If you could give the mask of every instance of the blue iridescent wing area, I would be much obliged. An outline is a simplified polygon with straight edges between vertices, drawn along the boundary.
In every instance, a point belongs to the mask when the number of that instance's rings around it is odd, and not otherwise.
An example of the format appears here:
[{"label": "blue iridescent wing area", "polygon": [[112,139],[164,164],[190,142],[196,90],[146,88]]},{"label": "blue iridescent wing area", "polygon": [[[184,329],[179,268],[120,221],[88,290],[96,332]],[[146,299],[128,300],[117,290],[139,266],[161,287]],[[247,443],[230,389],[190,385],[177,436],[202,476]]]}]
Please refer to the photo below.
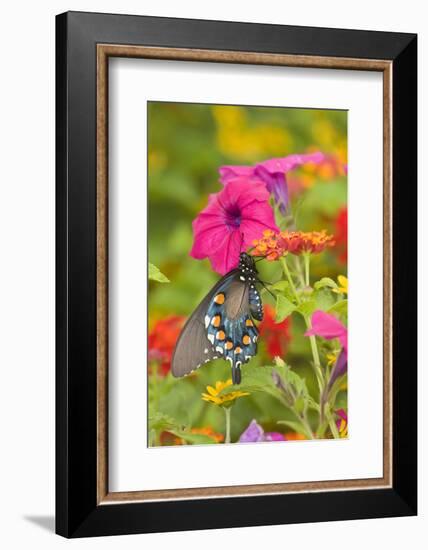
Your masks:
[{"label": "blue iridescent wing area", "polygon": [[204,321],[208,339],[216,354],[231,363],[232,369],[232,379],[234,384],[239,384],[241,380],[241,374],[240,367],[256,355],[257,351],[258,330],[254,323],[253,318],[262,320],[263,312],[260,297],[255,286],[247,281],[242,281],[239,272],[232,280],[219,287],[212,297],[206,313]]}]

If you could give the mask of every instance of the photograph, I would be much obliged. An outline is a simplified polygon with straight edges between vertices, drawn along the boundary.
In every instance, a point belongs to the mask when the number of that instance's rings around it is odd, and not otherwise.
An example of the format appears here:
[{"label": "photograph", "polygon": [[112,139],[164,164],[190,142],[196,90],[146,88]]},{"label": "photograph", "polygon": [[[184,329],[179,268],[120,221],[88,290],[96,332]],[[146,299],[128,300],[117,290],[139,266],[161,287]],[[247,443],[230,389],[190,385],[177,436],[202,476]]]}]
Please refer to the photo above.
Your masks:
[{"label": "photograph", "polygon": [[365,550],[379,541],[388,550],[418,550],[426,546],[428,527],[428,476],[423,474],[428,424],[425,321],[428,304],[424,284],[428,196],[422,171],[427,157],[418,139],[428,123],[428,109],[420,109],[428,65],[428,21],[421,2],[325,2],[310,0],[301,4],[242,1],[48,2],[5,2],[0,37],[4,42],[2,100],[1,273],[2,457],[0,549],[142,550],[218,550],[219,544],[238,550],[259,550],[267,546],[303,550]]},{"label": "photograph", "polygon": [[353,428],[348,412],[348,288],[347,265],[348,243],[348,111],[340,110],[152,101],[147,102],[147,143],[148,313],[147,360],[148,394],[148,447],[216,444],[281,443],[287,445],[317,439],[347,439]]}]

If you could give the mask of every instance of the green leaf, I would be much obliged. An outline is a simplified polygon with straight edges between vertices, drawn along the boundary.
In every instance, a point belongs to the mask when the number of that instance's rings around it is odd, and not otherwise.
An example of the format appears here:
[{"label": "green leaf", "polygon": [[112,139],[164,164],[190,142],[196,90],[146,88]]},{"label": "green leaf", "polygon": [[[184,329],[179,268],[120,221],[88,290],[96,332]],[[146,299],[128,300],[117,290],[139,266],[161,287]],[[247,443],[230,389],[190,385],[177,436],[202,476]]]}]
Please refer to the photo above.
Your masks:
[{"label": "green leaf", "polygon": [[207,435],[201,434],[195,434],[182,430],[174,430],[170,432],[180,438],[186,441],[187,443],[200,445],[201,444],[216,444],[215,439]]},{"label": "green leaf", "polygon": [[275,323],[279,323],[285,320],[292,312],[296,310],[296,306],[289,300],[282,295],[278,294],[276,304],[276,312]]},{"label": "green leaf", "polygon": [[282,377],[286,384],[290,384],[294,389],[297,396],[303,396],[306,400],[308,396],[308,391],[305,379],[301,378],[298,374],[293,371],[288,365],[284,365],[284,367],[277,367],[277,371]]},{"label": "green leaf", "polygon": [[270,286],[270,289],[275,290],[281,291],[282,292],[288,289],[290,285],[289,286],[289,282],[284,280],[281,280],[277,282]]},{"label": "green leaf", "polygon": [[307,317],[311,316],[313,312],[317,309],[317,305],[315,300],[313,299],[303,302],[297,307],[297,311],[303,315],[303,316]]},{"label": "green leaf", "polygon": [[157,412],[149,417],[149,430],[164,431],[169,431],[177,428],[177,424],[176,420],[171,417],[160,412]]},{"label": "green leaf", "polygon": [[335,312],[342,316],[346,318],[347,317],[348,307],[348,301],[349,300],[345,299],[344,300],[340,300],[328,309],[328,313]]},{"label": "green leaf", "polygon": [[328,277],[323,277],[318,281],[314,283],[314,286],[315,290],[319,290],[319,289],[327,287],[332,288],[338,288],[338,286],[336,282],[332,279]]},{"label": "green leaf", "polygon": [[314,295],[315,300],[316,304],[316,309],[323,310],[321,311],[326,311],[335,304],[335,298],[331,292],[325,288],[323,288],[316,291]]},{"label": "green leaf", "polygon": [[222,394],[228,394],[237,391],[242,391],[251,393],[258,392],[266,393],[277,399],[284,404],[284,393],[275,385],[273,377],[274,372],[278,373],[279,371],[278,367],[268,366],[259,366],[247,365],[242,372],[242,380],[240,386],[233,385],[226,388],[222,391]]},{"label": "green leaf", "polygon": [[168,283],[170,282],[168,278],[154,265],[150,263],[149,264],[149,280],[153,280],[162,283]]},{"label": "green leaf", "polygon": [[296,412],[300,415],[305,410],[306,406],[306,401],[304,397],[303,396],[299,396],[296,400],[294,404],[294,408]]},{"label": "green leaf", "polygon": [[307,403],[308,407],[318,412],[319,414],[320,410],[320,405],[309,395],[308,394]]}]

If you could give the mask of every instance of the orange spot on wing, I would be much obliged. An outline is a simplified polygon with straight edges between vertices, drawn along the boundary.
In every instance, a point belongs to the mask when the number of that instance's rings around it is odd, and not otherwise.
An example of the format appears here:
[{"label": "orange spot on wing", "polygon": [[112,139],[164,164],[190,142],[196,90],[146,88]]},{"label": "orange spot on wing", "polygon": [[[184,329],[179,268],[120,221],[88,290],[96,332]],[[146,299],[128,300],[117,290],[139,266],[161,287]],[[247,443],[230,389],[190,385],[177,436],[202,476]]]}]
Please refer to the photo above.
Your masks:
[{"label": "orange spot on wing", "polygon": [[218,293],[214,298],[214,302],[219,305],[222,305],[225,301],[225,297],[224,293]]},{"label": "orange spot on wing", "polygon": [[215,327],[219,327],[221,320],[221,316],[219,315],[215,315],[212,319],[212,325]]}]

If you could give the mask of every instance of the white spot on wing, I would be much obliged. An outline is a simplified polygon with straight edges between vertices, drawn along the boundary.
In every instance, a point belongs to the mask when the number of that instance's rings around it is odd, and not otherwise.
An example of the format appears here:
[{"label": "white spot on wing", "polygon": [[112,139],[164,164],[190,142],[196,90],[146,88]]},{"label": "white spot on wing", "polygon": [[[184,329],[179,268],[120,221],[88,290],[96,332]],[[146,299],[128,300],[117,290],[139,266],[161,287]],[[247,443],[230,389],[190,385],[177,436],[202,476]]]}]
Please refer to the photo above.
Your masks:
[{"label": "white spot on wing", "polygon": [[214,343],[214,335],[212,334],[208,334],[207,336],[209,340],[213,345]]},{"label": "white spot on wing", "polygon": [[206,315],[205,318],[205,328],[208,328],[210,321],[210,319],[208,315]]}]

